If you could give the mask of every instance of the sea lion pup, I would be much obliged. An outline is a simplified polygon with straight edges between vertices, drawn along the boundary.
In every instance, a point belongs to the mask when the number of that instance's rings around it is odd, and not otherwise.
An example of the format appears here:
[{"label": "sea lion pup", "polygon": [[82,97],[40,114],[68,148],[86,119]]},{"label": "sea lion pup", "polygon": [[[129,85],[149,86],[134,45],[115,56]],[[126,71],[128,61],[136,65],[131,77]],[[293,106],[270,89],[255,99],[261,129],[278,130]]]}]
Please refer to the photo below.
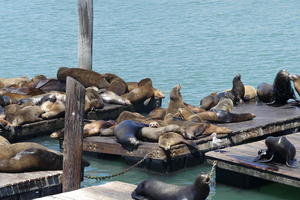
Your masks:
[{"label": "sea lion pup", "polygon": [[58,69],[57,75],[57,79],[63,82],[66,82],[66,77],[69,76],[75,79],[81,83],[84,87],[88,87],[95,86],[99,88],[100,89],[109,87],[109,83],[108,82],[104,77],[104,76],[96,72],[89,70],[78,68],[72,68],[62,67]]},{"label": "sea lion pup", "polygon": [[141,143],[137,140],[136,136],[139,130],[144,127],[146,127],[149,125],[142,123],[136,122],[132,120],[125,120],[115,126],[114,131],[114,133],[118,142],[126,149],[129,151],[131,151],[135,149]]},{"label": "sea lion pup", "polygon": [[45,101],[40,107],[41,109],[44,113],[41,115],[43,119],[48,119],[61,116],[64,114],[65,110],[65,106],[63,102],[59,100],[56,100],[52,101]]},{"label": "sea lion pup", "polygon": [[212,107],[210,110],[210,111],[223,110],[229,112],[231,112],[233,108],[233,101],[231,99],[222,97],[216,106]]},{"label": "sea lion pup", "polygon": [[144,200],[148,199],[155,200],[205,200],[209,194],[210,190],[209,183],[210,183],[210,179],[208,175],[198,175],[193,184],[189,186],[179,186],[171,184],[167,184],[163,182],[156,180],[152,179],[146,180],[138,184],[137,188],[133,191],[131,195],[133,199],[140,200]]},{"label": "sea lion pup", "polygon": [[265,103],[269,103],[273,101],[274,95],[273,89],[273,85],[263,82],[264,83],[260,83],[257,88],[257,96],[259,101],[261,101]]},{"label": "sea lion pup", "polygon": [[13,126],[19,126],[26,123],[34,122],[43,120],[40,116],[44,111],[39,107],[41,106],[27,106],[17,111],[13,120],[12,123]]},{"label": "sea lion pup", "polygon": [[116,124],[113,120],[106,121],[102,120],[96,120],[98,121],[93,121],[84,125],[83,132],[83,136],[85,137],[98,135],[100,134],[102,129],[105,129],[110,127]]},{"label": "sea lion pup", "polygon": [[166,114],[166,110],[168,109],[165,108],[155,108],[155,109],[151,111],[148,115],[151,119],[154,119],[163,120]]},{"label": "sea lion pup", "polygon": [[159,138],[159,136],[168,132],[174,132],[178,133],[182,135],[185,135],[185,132],[183,128],[177,125],[173,124],[162,127],[155,128],[149,127],[144,127],[139,131],[138,138],[144,141],[155,142],[157,142]]},{"label": "sea lion pup", "polygon": [[87,89],[86,87],[85,102],[85,106],[84,110],[87,111],[96,109],[100,109],[104,107],[104,103],[101,96],[100,95],[94,88],[95,87],[88,87]]},{"label": "sea lion pup", "polygon": [[297,163],[295,159],[296,152],[296,148],[295,147],[285,136],[275,137],[269,136],[265,141],[265,143],[267,147],[267,149],[265,149],[259,150],[258,155],[255,159],[254,161],[257,162],[270,162],[272,161],[285,164],[289,167],[296,167]]},{"label": "sea lion pup", "polygon": [[16,78],[0,78],[0,82],[3,88],[11,87],[12,85],[17,87],[21,87],[25,84],[30,81],[27,77],[18,77]]},{"label": "sea lion pup", "polygon": [[113,104],[126,105],[131,105],[131,103],[128,99],[123,97],[124,96],[120,96],[111,91],[103,90],[99,90],[99,93],[102,99],[105,103]]},{"label": "sea lion pup", "polygon": [[142,102],[154,96],[154,90],[152,86],[152,82],[151,79],[147,78],[146,79],[142,79],[138,84],[138,87],[123,95],[121,96],[129,100],[131,103]]},{"label": "sea lion pup", "polygon": [[286,104],[289,99],[293,99],[296,100],[295,94],[291,84],[289,74],[287,70],[280,70],[277,74],[274,81],[273,86],[273,96],[274,94],[273,102],[270,103],[270,105],[281,105]]},{"label": "sea lion pup", "polygon": [[244,95],[245,97],[245,89],[244,85],[241,80],[241,75],[240,74],[236,75],[233,79],[232,83],[233,85],[231,91],[234,97],[233,103],[236,104],[240,103],[242,99],[243,102],[245,102]]},{"label": "sea lion pup", "polygon": [[200,100],[200,108],[207,110],[208,110],[218,104],[220,98],[219,97],[217,94],[218,93],[211,93],[211,94],[207,96]]},{"label": "sea lion pup", "polygon": [[300,94],[300,76],[295,74],[290,74],[289,77],[293,82],[294,83],[294,87],[298,94],[299,96]]},{"label": "sea lion pup", "polygon": [[160,147],[166,151],[168,151],[172,148],[170,147],[173,146],[177,144],[185,144],[194,149],[196,149],[196,151],[198,151],[198,147],[197,146],[194,142],[190,141],[187,141],[181,134],[174,132],[167,132],[159,136],[158,142],[159,146]]}]

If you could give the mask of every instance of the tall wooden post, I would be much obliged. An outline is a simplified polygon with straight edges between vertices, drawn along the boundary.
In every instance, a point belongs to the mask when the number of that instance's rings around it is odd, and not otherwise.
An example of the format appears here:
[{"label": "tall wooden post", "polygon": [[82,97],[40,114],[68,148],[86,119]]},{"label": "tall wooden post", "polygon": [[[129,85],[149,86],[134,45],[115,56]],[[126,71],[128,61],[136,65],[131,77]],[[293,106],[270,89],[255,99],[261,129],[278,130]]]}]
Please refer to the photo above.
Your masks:
[{"label": "tall wooden post", "polygon": [[78,0],[79,25],[78,47],[78,55],[79,67],[82,68],[92,70],[92,53],[93,33],[93,0]]},{"label": "tall wooden post", "polygon": [[80,188],[80,177],[81,167],[82,151],[83,129],[84,108],[85,98],[85,90],[84,86],[74,79],[70,77],[67,77],[66,94],[66,100],[65,121],[64,146],[63,173],[63,192],[74,190]]}]

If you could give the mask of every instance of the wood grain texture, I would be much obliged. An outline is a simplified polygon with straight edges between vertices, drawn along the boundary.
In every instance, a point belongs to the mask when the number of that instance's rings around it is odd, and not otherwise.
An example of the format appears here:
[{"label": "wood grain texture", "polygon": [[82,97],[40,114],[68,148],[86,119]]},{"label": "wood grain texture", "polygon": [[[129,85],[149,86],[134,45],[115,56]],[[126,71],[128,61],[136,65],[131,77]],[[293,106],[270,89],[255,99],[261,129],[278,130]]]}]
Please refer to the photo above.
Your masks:
[{"label": "wood grain texture", "polygon": [[81,168],[82,150],[83,128],[84,111],[85,95],[85,90],[84,86],[74,79],[70,77],[67,77],[66,104],[65,122],[64,149],[63,172],[63,192],[73,190],[80,188],[80,176]]},{"label": "wood grain texture", "polygon": [[92,59],[93,37],[93,0],[78,0],[78,4],[79,24],[78,45],[78,56],[79,68],[82,68],[92,70]]},{"label": "wood grain texture", "polygon": [[294,133],[296,134],[286,135],[286,137],[289,141],[295,145],[296,149],[296,156],[298,167],[294,168],[287,167],[286,165],[277,163],[258,163],[253,161],[257,155],[258,150],[262,149],[266,149],[264,141],[255,142],[232,147],[225,148],[223,153],[217,152],[209,152],[205,154],[206,157],[211,164],[213,160],[217,160],[218,162],[217,166],[220,168],[260,178],[293,186],[300,187],[300,133]]}]

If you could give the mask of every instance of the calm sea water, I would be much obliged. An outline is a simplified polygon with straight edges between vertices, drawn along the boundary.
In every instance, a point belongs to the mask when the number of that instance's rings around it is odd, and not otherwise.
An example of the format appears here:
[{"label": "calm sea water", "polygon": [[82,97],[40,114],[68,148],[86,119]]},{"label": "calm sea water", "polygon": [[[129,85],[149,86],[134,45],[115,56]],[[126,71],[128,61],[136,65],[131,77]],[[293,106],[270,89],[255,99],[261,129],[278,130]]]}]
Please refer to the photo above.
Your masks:
[{"label": "calm sea water", "polygon": [[[93,70],[102,73],[109,72],[116,73],[127,81],[137,81],[145,77],[149,77],[154,81],[154,86],[162,90],[167,96],[171,88],[178,84],[182,84],[182,94],[186,102],[197,105],[202,97],[214,91],[219,91],[231,87],[231,80],[235,74],[240,73],[244,83],[256,86],[261,82],[272,82],[277,71],[284,68],[291,72],[300,74],[300,1],[294,0],[281,1],[277,0],[262,1],[256,0],[140,0],[124,1],[120,0],[100,0],[94,2],[94,41]],[[70,0],[61,1],[57,0],[45,1],[40,0],[28,1],[17,0],[13,1],[1,0],[0,13],[0,77],[7,77],[26,76],[31,77],[38,74],[44,74],[50,77],[55,77],[57,69],[61,66],[77,67],[77,6],[76,1]],[[210,199],[227,200],[241,199],[246,200],[260,199],[264,200],[299,199],[300,191],[294,188],[278,184],[273,184],[253,190],[243,190],[218,184],[212,188]],[[198,173],[210,171],[210,166],[203,165],[163,176],[141,169],[136,169],[122,176],[112,179],[136,184],[146,178],[151,177],[156,177],[167,182],[182,185],[191,184]],[[92,165],[86,170],[86,174],[99,175],[108,175],[128,167],[122,160],[97,159],[93,157],[88,157]],[[46,137],[33,140],[57,150],[59,145]],[[84,181],[83,186],[95,185],[99,182]],[[167,98],[162,105],[166,106]]]}]

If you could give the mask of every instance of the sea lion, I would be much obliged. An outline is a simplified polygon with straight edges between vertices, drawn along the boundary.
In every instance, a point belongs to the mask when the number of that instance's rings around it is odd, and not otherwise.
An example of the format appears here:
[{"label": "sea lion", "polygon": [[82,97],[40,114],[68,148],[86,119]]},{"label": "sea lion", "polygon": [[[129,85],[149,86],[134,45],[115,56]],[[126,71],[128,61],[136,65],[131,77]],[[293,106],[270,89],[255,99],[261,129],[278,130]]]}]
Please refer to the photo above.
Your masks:
[{"label": "sea lion", "polygon": [[295,167],[297,163],[295,159],[296,152],[296,148],[295,147],[285,136],[275,137],[269,136],[265,141],[267,148],[259,151],[257,156],[254,161],[257,162],[270,162],[272,161],[285,164],[289,167]]},{"label": "sea lion", "polygon": [[190,121],[193,122],[203,122],[202,118],[197,114],[196,114],[190,110],[186,108],[179,108],[178,111],[178,116],[179,116],[184,120]]},{"label": "sea lion", "polygon": [[154,119],[163,120],[166,114],[166,108],[155,108],[155,109],[151,111],[148,115],[151,119]]},{"label": "sea lion", "polygon": [[113,104],[126,105],[131,105],[131,102],[127,99],[122,96],[120,96],[111,91],[103,90],[101,91],[99,91],[99,93],[101,97],[105,103]]},{"label": "sea lion", "polygon": [[249,85],[245,85],[244,88],[245,86],[245,90],[244,101],[250,101],[254,99],[256,99],[257,95],[257,91],[254,87]]},{"label": "sea lion", "polygon": [[210,179],[208,175],[198,175],[193,184],[188,186],[179,186],[171,184],[167,184],[163,182],[157,180],[149,179],[151,180],[146,180],[138,184],[137,188],[133,191],[131,195],[133,199],[140,200],[147,200],[145,199],[152,200],[205,200],[209,194],[210,189],[209,185]]},{"label": "sea lion", "polygon": [[11,87],[12,86],[21,87],[25,84],[30,81],[27,77],[18,77],[14,78],[0,78],[0,82],[3,88]]},{"label": "sea lion", "polygon": [[149,125],[142,123],[136,122],[132,120],[124,120],[115,126],[114,131],[114,133],[118,142],[126,149],[129,151],[131,151],[136,148],[141,143],[137,140],[136,136],[139,130],[144,127],[146,127]]},{"label": "sea lion", "polygon": [[126,82],[127,86],[127,88],[128,92],[129,92],[138,87],[138,82]]},{"label": "sea lion", "polygon": [[160,147],[166,151],[168,151],[172,148],[170,147],[173,146],[177,144],[182,144],[182,143],[187,145],[187,146],[191,147],[197,151],[198,151],[198,147],[197,146],[194,142],[190,141],[187,141],[182,135],[175,132],[167,132],[159,136],[158,142],[159,146]]},{"label": "sea lion", "polygon": [[206,120],[211,122],[222,123],[229,123],[246,121],[250,120],[256,117],[255,114],[251,113],[235,113],[229,112],[222,110],[215,110],[214,112],[210,111],[204,112],[197,114],[202,120]]},{"label": "sea lion", "polygon": [[27,106],[17,111],[12,122],[13,127],[14,126],[18,126],[27,123],[39,121],[43,120],[40,116],[43,112],[43,110],[39,107],[41,106]]},{"label": "sea lion", "polygon": [[242,99],[243,102],[245,102],[244,95],[245,97],[245,88],[243,82],[241,80],[241,75],[240,74],[236,75],[233,79],[232,83],[233,85],[231,91],[234,97],[233,103],[236,104],[240,103]]},{"label": "sea lion", "polygon": [[5,116],[5,119],[11,122],[13,121],[14,117],[17,112],[17,111],[21,109],[21,106],[17,104],[11,104],[4,107]]},{"label": "sea lion", "polygon": [[294,87],[298,94],[299,96],[300,94],[300,76],[295,74],[290,74],[289,77],[293,82],[294,83]]},{"label": "sea lion", "polygon": [[101,96],[100,95],[93,87],[88,87],[90,88],[86,88],[85,101],[85,106],[84,110],[87,111],[96,109],[100,109],[104,107],[104,103]]},{"label": "sea lion", "polygon": [[45,101],[40,107],[41,109],[44,113],[41,115],[43,119],[48,119],[61,116],[64,114],[65,110],[65,105],[62,101],[58,100],[53,101],[55,102],[51,101]]},{"label": "sea lion", "polygon": [[173,132],[180,133],[178,134],[184,135],[185,133],[183,128],[177,125],[173,124],[172,125],[168,125],[163,127],[154,128],[150,127],[144,127],[141,129],[140,130],[138,135],[139,139],[143,140],[144,141],[157,142],[159,138],[159,136],[168,132]]},{"label": "sea lion", "polygon": [[211,108],[210,111],[223,110],[229,112],[231,112],[233,108],[233,101],[231,99],[222,97],[219,101],[217,105]]},{"label": "sea lion", "polygon": [[211,109],[213,107],[218,104],[220,98],[219,97],[217,94],[218,93],[211,93],[211,94],[205,97],[200,100],[200,108],[207,110]]},{"label": "sea lion", "polygon": [[171,91],[169,97],[170,95],[170,100],[168,104],[168,107],[166,113],[167,115],[168,113],[175,114],[178,110],[180,108],[186,108],[180,91],[181,87],[180,85],[176,85]]},{"label": "sea lion", "polygon": [[132,103],[142,102],[149,98],[154,96],[154,90],[152,86],[152,82],[151,79],[147,78],[146,79],[142,79],[138,84],[138,87],[123,95],[121,96],[127,99]]},{"label": "sea lion", "polygon": [[46,93],[52,91],[56,91],[65,92],[66,90],[66,83],[62,81],[55,79],[41,79],[43,80],[39,80],[37,84],[36,83],[35,88],[37,88],[41,90]]},{"label": "sea lion", "polygon": [[291,84],[289,74],[287,70],[280,70],[277,74],[273,83],[273,93],[274,97],[272,103],[271,101],[270,105],[281,105],[286,104],[289,99],[293,99],[296,100],[295,94]]},{"label": "sea lion", "polygon": [[84,87],[88,87],[95,86],[99,88],[100,89],[109,87],[109,83],[108,82],[104,77],[104,76],[96,72],[90,70],[79,68],[74,68],[60,67],[58,70],[57,75],[57,79],[63,82],[66,82],[66,77],[69,76],[75,79],[81,83]]},{"label": "sea lion", "polygon": [[93,121],[84,125],[83,131],[83,135],[84,137],[93,136],[101,134],[101,130],[104,129],[106,129],[116,124],[113,120],[106,121],[102,120],[96,120],[98,121]]},{"label": "sea lion", "polygon": [[264,83],[259,84],[257,88],[257,92],[258,100],[263,102],[265,103],[269,103],[273,101],[274,94],[273,89],[273,85],[263,82]]}]

